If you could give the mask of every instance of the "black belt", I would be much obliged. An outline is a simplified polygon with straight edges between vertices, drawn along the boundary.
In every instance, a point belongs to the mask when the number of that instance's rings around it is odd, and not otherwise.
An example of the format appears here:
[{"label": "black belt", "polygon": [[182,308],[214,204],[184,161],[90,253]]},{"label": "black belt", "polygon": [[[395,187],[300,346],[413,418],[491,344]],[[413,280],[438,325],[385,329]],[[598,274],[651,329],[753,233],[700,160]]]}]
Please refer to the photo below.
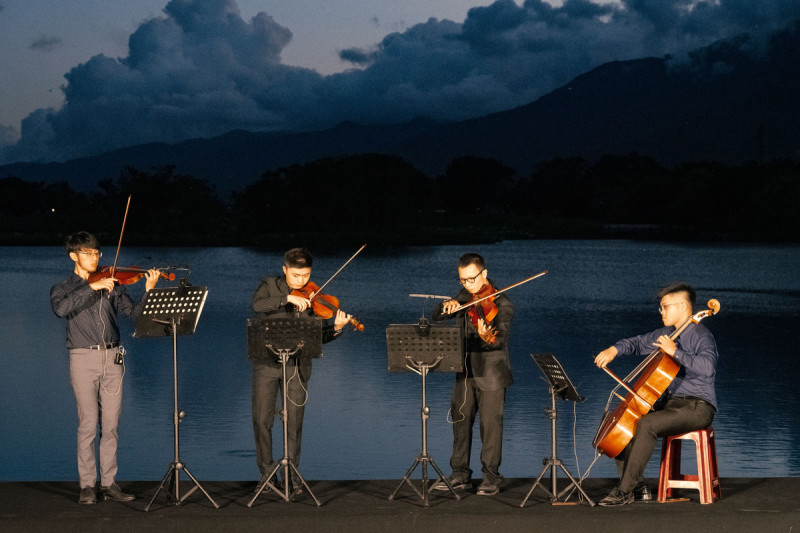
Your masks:
[{"label": "black belt", "polygon": [[676,399],[691,400],[698,401],[707,405],[716,411],[716,407],[715,407],[708,401],[702,398],[694,396],[674,396],[672,397]]},{"label": "black belt", "polygon": [[88,346],[86,349],[94,350],[111,349],[115,348],[119,346],[119,343],[115,342],[116,343],[110,343],[103,345],[100,344],[96,345]]}]

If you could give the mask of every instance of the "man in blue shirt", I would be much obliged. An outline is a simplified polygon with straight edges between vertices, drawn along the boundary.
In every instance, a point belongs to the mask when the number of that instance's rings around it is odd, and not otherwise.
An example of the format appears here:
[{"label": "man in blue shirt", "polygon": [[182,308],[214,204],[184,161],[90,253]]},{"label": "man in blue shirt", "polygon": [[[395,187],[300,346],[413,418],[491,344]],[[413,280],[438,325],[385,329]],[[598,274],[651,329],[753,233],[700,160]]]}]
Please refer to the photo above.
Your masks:
[{"label": "man in blue shirt", "polygon": [[[89,232],[77,232],[65,238],[65,248],[74,265],[73,272],[69,278],[51,287],[50,300],[52,309],[58,317],[66,319],[66,341],[70,357],[70,378],[76,399],[78,415],[77,448],[78,469],[81,489],[79,504],[94,504],[97,500],[95,489],[98,474],[95,453],[95,441],[99,424],[101,428],[99,447],[99,468],[102,497],[107,500],[122,501],[134,500],[133,495],[122,492],[116,483],[118,427],[122,401],[122,380],[124,373],[117,316],[120,312],[134,321],[140,310],[123,287],[116,284],[116,277],[106,277],[89,283],[89,276],[97,270],[101,254],[97,239]],[[159,270],[151,269],[146,274],[146,292],[155,287],[159,277]]]},{"label": "man in blue shirt", "polygon": [[648,355],[655,348],[659,348],[674,358],[681,366],[679,373],[651,412],[643,416],[637,425],[632,440],[618,457],[622,462],[620,482],[599,504],[605,506],[617,506],[634,502],[633,491],[643,477],[644,471],[658,438],[686,433],[708,427],[712,422],[717,406],[714,385],[718,355],[716,344],[713,335],[700,323],[690,323],[676,340],[670,339],[670,335],[692,317],[696,294],[692,287],[684,283],[677,283],[660,290],[660,311],[664,327],[646,334],[622,340],[602,351],[595,357],[595,364],[602,369],[618,355]]}]

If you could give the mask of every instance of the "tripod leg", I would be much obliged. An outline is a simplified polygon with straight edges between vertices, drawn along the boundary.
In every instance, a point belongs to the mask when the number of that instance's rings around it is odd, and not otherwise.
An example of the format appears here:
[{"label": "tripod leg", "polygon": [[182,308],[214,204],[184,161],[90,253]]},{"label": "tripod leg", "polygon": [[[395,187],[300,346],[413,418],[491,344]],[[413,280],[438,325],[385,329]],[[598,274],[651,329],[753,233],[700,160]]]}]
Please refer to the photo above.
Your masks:
[{"label": "tripod leg", "polygon": [[420,498],[423,498],[423,496],[413,484],[410,480],[410,476],[416,468],[421,462],[420,457],[417,457],[402,479],[393,493],[388,498],[390,501],[393,500],[396,495],[405,482],[415,491]]},{"label": "tripod leg", "polygon": [[175,463],[172,463],[168,469],[161,482],[156,492],[144,510],[147,513],[158,495],[165,485],[167,480],[172,473],[176,471]]},{"label": "tripod leg", "polygon": [[579,484],[563,465],[564,464],[559,464],[559,465],[565,474],[570,480],[571,484],[569,485],[559,493],[556,499],[558,499],[568,491],[573,486],[578,489],[592,507],[596,505],[590,497],[586,493]]},{"label": "tripod leg", "polygon": [[[199,489],[214,506],[218,510],[219,506],[206,491],[199,482],[190,472],[184,464],[183,470],[195,484],[195,489]],[[184,497],[184,499],[190,495],[194,490],[194,489],[188,493]]]},{"label": "tripod leg", "polygon": [[422,472],[421,485],[422,499],[425,506],[429,506],[428,491],[428,468],[427,470],[428,462],[426,459],[423,459],[422,464]]},{"label": "tripod leg", "polygon": [[460,496],[456,492],[449,480],[444,474],[431,456],[429,460],[431,464],[434,468],[438,475],[438,480],[444,481],[450,491],[456,499],[456,500],[460,500]]},{"label": "tripod leg", "polygon": [[284,496],[277,487],[270,482],[270,481],[276,473],[280,467],[280,462],[274,466],[272,470],[265,478],[265,482],[258,487],[257,488],[256,492],[248,504],[248,507],[252,507],[252,506],[255,501],[260,495],[265,488],[268,487],[283,498]]},{"label": "tripod leg", "polygon": [[550,496],[551,500],[555,498],[555,495],[542,484],[541,486],[540,482],[544,475],[550,467],[552,465],[551,460],[548,459],[545,464],[540,474],[528,492],[526,496],[520,505],[520,507],[524,507],[525,504],[537,486],[539,486]]},{"label": "tripod leg", "polygon": [[[298,469],[294,463],[290,462],[289,464],[294,472],[300,480],[302,484],[314,500],[317,506],[321,505],[319,501],[310,488],[306,481],[300,473]],[[288,483],[286,483],[287,489],[288,491]]]}]

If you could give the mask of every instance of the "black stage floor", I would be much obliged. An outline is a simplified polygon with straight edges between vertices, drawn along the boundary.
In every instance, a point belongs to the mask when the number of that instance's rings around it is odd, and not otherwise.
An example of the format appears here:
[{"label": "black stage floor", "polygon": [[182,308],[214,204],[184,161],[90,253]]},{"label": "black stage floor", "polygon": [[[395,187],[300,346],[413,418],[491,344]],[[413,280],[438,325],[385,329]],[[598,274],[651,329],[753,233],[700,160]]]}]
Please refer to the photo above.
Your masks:
[{"label": "black stage floor", "polygon": [[[166,532],[183,531],[273,531],[290,533],[313,532],[467,532],[526,531],[557,532],[702,532],[735,531],[766,533],[777,532],[800,532],[800,478],[725,478],[721,480],[722,499],[711,505],[700,505],[697,491],[686,490],[681,494],[690,500],[669,503],[639,502],[617,508],[592,507],[585,503],[552,505],[543,491],[537,488],[524,507],[519,507],[535,480],[529,479],[507,479],[498,495],[491,497],[477,496],[474,491],[458,491],[462,498],[458,501],[449,493],[432,493],[427,507],[409,487],[404,485],[392,502],[388,498],[399,484],[400,480],[310,481],[309,485],[321,504],[318,508],[307,492],[288,504],[267,490],[248,508],[248,503],[254,494],[255,482],[200,482],[219,506],[217,510],[201,492],[197,490],[179,506],[169,503],[166,491],[162,490],[148,512],[143,511],[158,488],[158,482],[120,482],[121,489],[138,495],[135,501],[122,503],[101,501],[95,505],[78,505],[77,482],[0,482],[0,532],[50,531]],[[595,502],[600,499],[615,485],[612,479],[586,479],[582,487]],[[180,483],[181,495],[195,485],[183,476]],[[559,479],[559,488],[567,484],[567,480]],[[656,488],[657,480],[649,480],[651,487]]]}]

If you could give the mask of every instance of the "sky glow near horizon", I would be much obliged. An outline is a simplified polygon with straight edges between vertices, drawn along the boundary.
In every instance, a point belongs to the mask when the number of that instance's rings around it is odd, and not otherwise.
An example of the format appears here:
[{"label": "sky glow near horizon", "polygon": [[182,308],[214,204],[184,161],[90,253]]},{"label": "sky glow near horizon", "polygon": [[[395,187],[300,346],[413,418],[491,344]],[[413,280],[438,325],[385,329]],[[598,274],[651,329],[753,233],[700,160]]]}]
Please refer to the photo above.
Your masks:
[{"label": "sky glow near horizon", "polygon": [[800,1],[770,0],[752,3],[729,0],[564,0],[495,0],[133,0],[0,0],[0,99],[0,163],[25,160],[59,160],[149,141],[175,142],[192,137],[209,137],[231,130],[321,129],[346,120],[368,123],[407,121],[419,115],[455,121],[526,104],[603,62],[684,52],[741,32],[771,32],[800,17]]},{"label": "sky glow near horizon", "polygon": [[[0,0],[0,71],[10,74],[0,86],[0,125],[19,128],[19,121],[37,108],[58,108],[64,103],[64,96],[59,87],[65,84],[64,74],[72,68],[98,54],[116,58],[128,55],[128,37],[146,20],[164,16],[163,10],[168,0]],[[490,0],[236,0],[242,17],[247,22],[261,10],[292,31],[293,37],[282,54],[283,63],[314,69],[326,76],[353,67],[338,58],[337,51],[349,47],[367,47],[376,44],[387,34],[404,30],[431,17],[462,22],[471,7],[490,5]]]}]

